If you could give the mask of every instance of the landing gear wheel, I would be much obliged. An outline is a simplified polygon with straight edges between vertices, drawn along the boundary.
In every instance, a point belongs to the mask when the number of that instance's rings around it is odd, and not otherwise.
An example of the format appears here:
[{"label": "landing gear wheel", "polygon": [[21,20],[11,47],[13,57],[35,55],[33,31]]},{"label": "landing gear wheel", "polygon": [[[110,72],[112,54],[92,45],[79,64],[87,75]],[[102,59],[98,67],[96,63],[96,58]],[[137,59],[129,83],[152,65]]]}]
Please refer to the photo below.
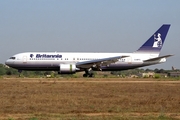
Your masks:
[{"label": "landing gear wheel", "polygon": [[83,74],[83,77],[87,77],[88,75],[87,74]]},{"label": "landing gear wheel", "polygon": [[85,74],[83,74],[83,77],[94,77],[95,75],[93,73],[92,68],[88,68],[90,69],[85,69]]},{"label": "landing gear wheel", "polygon": [[22,70],[18,70],[19,74],[19,77],[21,77]]},{"label": "landing gear wheel", "polygon": [[92,73],[88,76],[90,77],[94,77],[94,74]]}]

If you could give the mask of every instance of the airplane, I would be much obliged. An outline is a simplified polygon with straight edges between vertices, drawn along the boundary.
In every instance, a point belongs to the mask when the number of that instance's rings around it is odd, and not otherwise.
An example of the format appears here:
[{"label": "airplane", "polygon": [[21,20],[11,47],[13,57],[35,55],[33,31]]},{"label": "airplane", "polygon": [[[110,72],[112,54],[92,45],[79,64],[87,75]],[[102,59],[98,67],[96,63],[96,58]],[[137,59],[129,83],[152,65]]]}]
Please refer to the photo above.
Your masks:
[{"label": "airplane", "polygon": [[166,36],[170,27],[170,24],[163,24],[138,50],[134,51],[136,52],[128,53],[99,53],[77,52],[29,52],[21,53],[14,55],[8,59],[5,63],[7,65],[13,68],[18,69],[18,71],[26,70],[45,71],[58,71],[59,74],[73,74],[77,72],[85,71],[85,72],[82,77],[93,77],[94,75],[92,71],[118,71],[137,68],[151,65],[158,64],[166,62],[166,58],[167,58],[173,55],[169,55],[159,56],[161,49],[162,48],[165,41]]}]

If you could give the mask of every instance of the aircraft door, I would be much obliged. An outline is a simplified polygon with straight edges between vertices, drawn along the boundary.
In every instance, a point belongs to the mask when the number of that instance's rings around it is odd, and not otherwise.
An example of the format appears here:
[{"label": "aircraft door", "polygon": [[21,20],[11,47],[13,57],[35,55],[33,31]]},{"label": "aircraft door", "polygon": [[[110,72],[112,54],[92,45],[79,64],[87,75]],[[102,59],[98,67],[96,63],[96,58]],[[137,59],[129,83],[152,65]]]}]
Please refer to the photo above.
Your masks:
[{"label": "aircraft door", "polygon": [[127,60],[128,64],[132,64],[132,57],[127,57]]},{"label": "aircraft door", "polygon": [[27,63],[27,56],[23,56],[23,63]]}]

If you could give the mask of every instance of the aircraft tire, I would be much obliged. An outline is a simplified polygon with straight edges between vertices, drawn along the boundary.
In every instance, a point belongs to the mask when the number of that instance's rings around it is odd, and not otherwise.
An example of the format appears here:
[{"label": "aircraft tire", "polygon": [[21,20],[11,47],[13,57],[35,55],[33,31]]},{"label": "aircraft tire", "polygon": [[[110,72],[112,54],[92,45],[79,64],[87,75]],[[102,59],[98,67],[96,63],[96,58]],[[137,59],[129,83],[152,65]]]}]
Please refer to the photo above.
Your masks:
[{"label": "aircraft tire", "polygon": [[83,77],[87,77],[88,75],[87,74],[83,74]]},{"label": "aircraft tire", "polygon": [[94,74],[92,73],[88,76],[90,77],[94,77]]}]

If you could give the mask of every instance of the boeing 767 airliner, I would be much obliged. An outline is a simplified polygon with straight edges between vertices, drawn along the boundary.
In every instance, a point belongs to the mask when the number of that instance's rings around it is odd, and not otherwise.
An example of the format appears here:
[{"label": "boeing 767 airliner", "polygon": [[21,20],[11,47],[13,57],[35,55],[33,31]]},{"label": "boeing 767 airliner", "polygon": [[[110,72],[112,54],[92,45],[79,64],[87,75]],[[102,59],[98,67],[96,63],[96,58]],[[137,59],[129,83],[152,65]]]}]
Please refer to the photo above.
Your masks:
[{"label": "boeing 767 airliner", "polygon": [[170,25],[168,24],[164,24],[136,51],[132,53],[97,53],[65,52],[30,52],[20,53],[13,56],[8,59],[5,63],[7,65],[20,71],[25,70],[32,70],[53,71],[58,71],[59,74],[71,74],[82,71],[85,71],[85,74],[83,74],[83,77],[92,77],[94,73],[90,71],[117,71],[131,69],[146,66],[162,63],[166,61],[166,58],[172,56],[172,55],[159,56],[160,51],[165,41],[166,36],[170,27]]}]

